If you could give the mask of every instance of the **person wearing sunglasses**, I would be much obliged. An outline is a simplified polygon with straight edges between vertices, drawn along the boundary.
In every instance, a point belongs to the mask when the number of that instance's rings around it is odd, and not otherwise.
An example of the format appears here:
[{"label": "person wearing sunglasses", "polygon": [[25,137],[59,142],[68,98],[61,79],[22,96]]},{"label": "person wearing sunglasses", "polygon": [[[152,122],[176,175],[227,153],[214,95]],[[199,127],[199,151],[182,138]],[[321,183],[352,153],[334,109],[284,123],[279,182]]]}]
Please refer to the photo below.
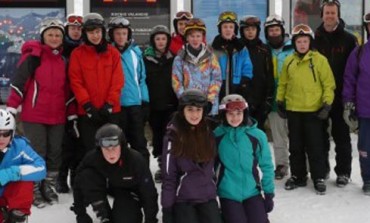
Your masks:
[{"label": "person wearing sunglasses", "polygon": [[221,70],[222,76],[222,83],[219,97],[220,99],[227,95],[235,93],[241,94],[245,97],[248,97],[252,77],[253,79],[252,65],[248,51],[244,45],[237,37],[238,29],[239,29],[237,15],[231,11],[225,11],[220,14],[218,20],[218,29],[219,35],[216,36],[213,41],[212,46],[216,55],[217,55]]},{"label": "person wearing sunglasses", "polygon": [[193,18],[186,23],[185,32],[186,43],[183,50],[180,51],[174,60],[172,71],[172,86],[178,98],[182,95],[185,90],[195,88],[200,90],[207,95],[208,101],[208,106],[205,112],[211,116],[217,115],[219,101],[218,97],[222,82],[221,71],[217,57],[207,45],[203,41],[206,35],[206,27],[204,22],[198,18]]},{"label": "person wearing sunglasses", "polygon": [[123,17],[112,17],[108,25],[109,31],[108,30],[109,38],[113,46],[121,53],[121,63],[125,79],[125,86],[121,89],[120,102],[121,109],[120,116],[119,125],[124,131],[131,148],[135,149],[141,153],[149,163],[149,159],[150,155],[147,146],[147,141],[145,137],[144,130],[149,102],[149,95],[146,80],[146,71],[142,53],[139,47],[135,43],[132,37],[132,29],[129,20]]},{"label": "person wearing sunglasses", "polygon": [[273,143],[275,162],[275,179],[280,180],[289,174],[289,160],[288,137],[288,130],[286,116],[283,105],[278,105],[276,102],[276,91],[284,61],[289,55],[293,54],[294,50],[290,38],[286,34],[284,26],[285,22],[280,15],[271,15],[266,18],[264,25],[265,36],[267,43],[272,55],[274,82],[275,80],[274,91],[274,95],[272,109],[268,116],[271,132]]},{"label": "person wearing sunglasses", "polygon": [[118,123],[120,111],[120,97],[121,91],[124,85],[124,78],[120,55],[119,51],[116,48],[109,44],[105,37],[106,33],[104,18],[99,13],[88,13],[83,17],[82,36],[84,43],[74,49],[69,60],[68,72],[71,87],[77,102],[78,128],[84,149],[82,155],[95,147],[94,138],[96,131],[103,125],[107,123]]},{"label": "person wearing sunglasses", "polygon": [[[222,99],[219,107],[220,111],[221,125],[214,130],[218,149],[218,161],[216,164],[218,176],[217,177],[217,192],[220,199],[222,213],[225,223],[244,223],[248,222],[259,223],[264,223],[269,222],[267,214],[272,211],[274,204],[273,200],[274,196],[274,168],[267,137],[264,132],[257,128],[256,120],[248,115],[249,106],[245,99],[240,95],[236,94],[231,94],[226,96]],[[260,169],[263,175],[261,180],[258,169]]]},{"label": "person wearing sunglasses", "polygon": [[[158,196],[147,161],[140,153],[135,150],[128,148],[124,133],[118,125],[108,123],[99,128],[95,136],[95,149],[89,151],[81,162],[76,172],[75,183],[73,187],[73,194],[74,202],[71,208],[76,214],[77,223],[93,223],[92,219],[86,212],[86,207],[91,205],[94,212],[100,223],[106,222],[113,223],[125,222],[130,223],[146,222],[147,223],[158,223],[156,216],[158,211]],[[108,201],[108,195],[114,198],[112,208]]]},{"label": "person wearing sunglasses", "polygon": [[260,38],[261,24],[260,18],[253,15],[247,15],[242,18],[239,23],[241,40],[247,48],[253,65],[253,77],[251,81],[251,86],[247,98],[249,106],[249,115],[257,120],[257,124],[258,128],[264,131],[265,129],[264,125],[269,113],[270,113],[274,99],[274,81],[272,59],[271,51],[267,45],[263,43]]},{"label": "person wearing sunglasses", "polygon": [[162,189],[161,200],[163,216],[163,223],[221,223],[222,221],[216,198],[216,184],[214,180],[214,163],[216,155],[216,146],[214,137],[206,117],[206,108],[208,103],[208,99],[205,93],[197,89],[186,89],[179,99],[178,112],[175,113],[167,128],[167,132],[164,139],[162,155]]},{"label": "person wearing sunglasses", "polygon": [[153,149],[152,153],[155,158],[157,158],[159,168],[154,176],[156,184],[161,182],[161,157],[163,145],[163,138],[166,131],[166,127],[172,113],[176,111],[178,102],[178,100],[172,88],[171,75],[174,56],[169,49],[171,38],[170,32],[166,26],[162,25],[153,26],[150,36],[150,46],[144,51],[144,59],[146,70],[146,81],[148,88],[150,100],[150,108],[149,123],[152,130],[152,141]]},{"label": "person wearing sunglasses", "polygon": [[64,25],[58,18],[45,18],[40,24],[40,40],[31,40],[26,42],[22,47],[22,55],[11,85],[11,91],[7,103],[7,110],[16,115],[18,106],[22,107],[20,117],[23,127],[25,136],[30,140],[33,147],[47,162],[48,177],[40,183],[35,183],[34,198],[34,205],[40,208],[45,207],[47,203],[53,204],[58,202],[58,196],[53,187],[58,173],[61,157],[62,135],[63,135],[67,118],[76,114],[68,109],[68,101],[71,95],[66,70],[65,61],[62,55],[64,32]]},{"label": "person wearing sunglasses", "polygon": [[[368,84],[370,79],[370,69],[367,62],[370,56],[370,41],[361,46],[355,48],[351,53],[348,58],[344,74],[343,90],[342,94],[344,107],[343,117],[348,126],[354,131],[358,131],[358,146],[361,175],[363,183],[362,189],[365,195],[370,196],[370,159],[368,154],[370,154],[370,105],[369,101],[370,89]],[[363,23],[368,39],[370,38],[370,13],[363,16]]]},{"label": "person wearing sunglasses", "polygon": [[331,68],[333,72],[336,84],[335,96],[329,116],[331,123],[331,129],[328,133],[329,120],[324,128],[324,132],[326,135],[326,160],[327,178],[329,178],[330,172],[329,154],[330,148],[330,132],[335,145],[335,154],[336,166],[333,168],[337,176],[336,181],[336,185],[341,188],[346,186],[350,180],[352,167],[352,148],[349,128],[343,118],[343,111],[344,111],[342,95],[343,87],[343,76],[347,60],[352,50],[356,47],[357,43],[356,37],[345,29],[345,24],[340,15],[340,9],[341,3],[337,0],[324,0],[321,7],[321,15],[322,23],[316,30],[315,34],[314,47],[328,59]]},{"label": "person wearing sunglasses", "polygon": [[[70,180],[70,185],[74,184],[73,183],[74,175],[74,171],[77,166],[78,162],[81,158],[81,154],[84,150],[82,146],[82,142],[80,138],[80,134],[78,126],[77,116],[72,116],[67,120],[62,145],[62,159],[61,164],[59,170],[59,174],[56,183],[55,188],[58,193],[69,193],[69,188],[67,180],[69,169],[71,173]],[[64,57],[67,61],[67,66],[70,56],[71,52],[77,47],[82,44],[82,21],[83,17],[75,14],[69,14],[66,19],[64,26],[65,32],[66,34],[64,38],[63,49],[63,53]],[[74,95],[72,93],[69,98],[73,99],[68,103],[76,110],[77,103],[74,99]]]},{"label": "person wearing sunglasses", "polygon": [[308,159],[309,167],[309,171],[317,194],[325,194],[326,190],[325,177],[326,173],[325,162],[325,137],[323,129],[331,108],[334,98],[335,83],[333,74],[326,57],[316,51],[312,50],[314,34],[311,28],[304,24],[299,24],[292,29],[292,41],[296,52],[285,59],[282,70],[277,91],[277,100],[278,104],[285,104],[286,114],[288,122],[289,138],[289,144],[291,177],[285,182],[285,190],[291,190],[307,185],[307,172],[306,159]]},{"label": "person wearing sunglasses", "polygon": [[34,182],[40,181],[44,179],[46,175],[46,167],[45,162],[32,148],[28,139],[21,136],[15,135],[16,127],[16,123],[13,115],[9,112],[3,109],[0,109],[0,222],[13,223],[25,223],[27,220],[27,216],[31,215],[31,208],[33,200],[33,192]]},{"label": "person wearing sunglasses", "polygon": [[173,26],[175,30],[176,31],[172,34],[170,46],[169,48],[171,52],[175,55],[179,54],[178,53],[183,47],[186,41],[184,36],[185,32],[185,26],[187,21],[193,18],[193,16],[191,12],[187,11],[183,10],[185,11],[178,11],[175,15],[174,19],[173,20]]}]

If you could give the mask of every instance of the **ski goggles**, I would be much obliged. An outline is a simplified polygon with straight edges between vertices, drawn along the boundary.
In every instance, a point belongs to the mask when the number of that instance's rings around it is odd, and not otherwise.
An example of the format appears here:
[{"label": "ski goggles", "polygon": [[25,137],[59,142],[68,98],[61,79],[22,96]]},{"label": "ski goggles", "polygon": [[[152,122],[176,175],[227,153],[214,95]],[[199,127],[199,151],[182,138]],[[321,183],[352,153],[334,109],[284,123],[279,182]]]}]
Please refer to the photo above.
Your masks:
[{"label": "ski goggles", "polygon": [[1,131],[0,133],[0,137],[6,138],[7,137],[11,136],[13,131],[12,130],[8,130],[6,131]]},{"label": "ski goggles", "polygon": [[118,136],[112,136],[110,137],[105,137],[98,140],[98,146],[102,147],[103,148],[115,147],[119,145],[120,145],[120,140]]},{"label": "ski goggles", "polygon": [[370,13],[369,13],[363,16],[363,22],[366,23],[370,23]]},{"label": "ski goggles", "polygon": [[185,27],[185,34],[188,30],[193,29],[199,29],[205,31],[206,31],[206,27],[204,22],[200,19],[198,18],[194,18],[189,20],[188,20]]},{"label": "ski goggles", "polygon": [[285,22],[284,21],[280,16],[276,15],[271,15],[273,16],[270,16],[266,19],[265,26],[266,27],[274,25],[279,25],[284,26]]},{"label": "ski goggles", "polygon": [[313,32],[312,34],[312,29],[308,26],[304,24],[299,24],[294,27],[292,31],[292,35],[308,35],[312,36]]},{"label": "ski goggles", "polygon": [[259,18],[256,16],[245,16],[240,20],[240,24],[243,25],[256,26],[260,26],[261,22],[260,18]]},{"label": "ski goggles", "polygon": [[112,18],[109,23],[110,27],[112,25],[116,27],[120,26],[125,27],[126,27],[130,26],[130,22],[126,19],[122,17],[114,17],[116,18]]},{"label": "ski goggles", "polygon": [[219,16],[218,23],[219,24],[223,22],[233,22],[237,23],[237,17],[236,13],[235,13],[231,11],[224,11],[226,12],[222,12]]},{"label": "ski goggles", "polygon": [[233,111],[236,110],[242,111],[246,109],[247,107],[248,109],[248,104],[246,102],[240,101],[232,101],[234,102],[229,102],[225,104],[221,104],[219,107],[219,110]]},{"label": "ski goggles", "polygon": [[193,16],[191,12],[187,11],[180,11],[175,14],[175,19],[179,20],[184,19],[188,19],[188,20],[193,18]]},{"label": "ski goggles", "polygon": [[205,97],[200,97],[197,95],[187,95],[185,98],[185,96],[180,99],[180,103],[183,105],[190,105],[198,107],[202,107],[206,105],[207,103],[207,98]]},{"label": "ski goggles", "polygon": [[337,0],[323,0],[321,6],[321,8],[326,5],[333,5],[334,4],[338,6],[339,8],[341,6],[340,2]]},{"label": "ski goggles", "polygon": [[72,15],[68,17],[67,20],[67,25],[77,25],[81,26],[83,23],[83,18],[82,16]]}]

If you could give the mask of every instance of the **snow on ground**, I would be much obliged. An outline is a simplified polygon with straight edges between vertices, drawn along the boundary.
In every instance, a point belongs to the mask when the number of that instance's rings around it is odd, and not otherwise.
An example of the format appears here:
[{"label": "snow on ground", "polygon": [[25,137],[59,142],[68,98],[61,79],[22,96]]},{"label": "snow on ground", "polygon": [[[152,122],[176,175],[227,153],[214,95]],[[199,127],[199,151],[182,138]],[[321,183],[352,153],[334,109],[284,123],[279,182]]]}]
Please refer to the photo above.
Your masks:
[{"label": "snow on ground", "polygon": [[[273,211],[270,215],[270,219],[271,223],[356,223],[360,223],[370,222],[370,196],[364,196],[361,189],[362,183],[360,175],[357,148],[357,135],[352,135],[353,154],[352,175],[352,182],[344,188],[339,188],[335,186],[336,175],[332,169],[331,173],[331,177],[327,182],[327,194],[322,196],[315,194],[311,180],[308,182],[308,186],[291,191],[283,190],[285,179],[282,181],[276,181],[276,188],[275,207]],[[32,214],[29,219],[29,223],[75,223],[75,214],[69,210],[73,200],[71,193],[64,195],[60,195],[60,199],[59,204],[46,207],[42,209],[32,208]],[[334,153],[332,144],[331,157],[331,164],[332,168],[335,166]],[[151,165],[153,172],[158,168],[154,159]],[[90,208],[88,211],[94,220],[94,223],[98,223]],[[158,191],[160,191],[160,185],[156,184]],[[161,214],[159,212],[158,217],[160,218]]]}]

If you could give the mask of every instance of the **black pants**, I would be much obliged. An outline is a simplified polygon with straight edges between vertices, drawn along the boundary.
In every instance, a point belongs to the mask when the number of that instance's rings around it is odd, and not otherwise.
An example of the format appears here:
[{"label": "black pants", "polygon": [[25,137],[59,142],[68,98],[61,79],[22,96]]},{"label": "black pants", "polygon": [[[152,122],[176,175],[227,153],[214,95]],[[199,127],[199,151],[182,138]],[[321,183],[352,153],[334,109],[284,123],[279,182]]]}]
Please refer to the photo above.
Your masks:
[{"label": "black pants", "polygon": [[[331,120],[332,125],[331,130],[331,134],[335,143],[335,149],[336,155],[335,157],[336,161],[336,165],[334,169],[337,175],[351,175],[352,154],[352,150],[350,134],[349,127],[345,122],[343,118],[343,106],[339,104],[334,104],[331,111],[329,116]],[[329,158],[330,144],[329,135],[327,131],[328,125],[328,121],[324,126],[326,153],[326,168],[329,173],[330,169],[329,162]]]},{"label": "black pants", "polygon": [[75,138],[69,134],[68,130],[66,130],[63,137],[62,148],[62,159],[59,171],[60,176],[61,175],[68,176],[68,171],[69,169],[74,170],[76,169],[78,164],[83,157],[85,152],[81,138]]},{"label": "black pants", "polygon": [[220,211],[216,200],[210,200],[210,201],[203,203],[194,204],[190,203],[176,203],[174,207],[174,213],[175,221],[173,222],[180,223],[221,223],[222,221]]},{"label": "black pants", "polygon": [[151,110],[149,118],[149,123],[151,127],[153,136],[152,140],[153,146],[153,156],[156,157],[160,156],[162,154],[163,140],[164,136],[166,132],[166,127],[172,114],[176,109],[177,108],[166,109],[168,110],[159,111]]},{"label": "black pants", "polygon": [[322,129],[323,129],[324,121],[318,119],[315,113],[311,112],[294,112],[288,111],[287,114],[288,119],[289,141],[289,150],[290,154],[289,158],[291,169],[291,174],[299,178],[303,178],[307,176],[306,159],[306,155],[307,153],[310,168],[311,178],[314,179],[325,178],[325,152],[324,135]]},{"label": "black pants", "polygon": [[121,111],[120,116],[119,125],[123,130],[126,136],[127,141],[130,145],[130,147],[136,150],[142,154],[149,163],[149,152],[147,148],[147,141],[145,137],[144,130],[144,121],[143,112],[140,105],[137,106],[133,106],[121,107]]},{"label": "black pants", "polygon": [[254,109],[251,109],[249,115],[257,120],[257,127],[263,131],[265,131],[265,129],[264,125],[266,121],[267,117],[267,115],[265,109],[263,105],[261,105]]}]

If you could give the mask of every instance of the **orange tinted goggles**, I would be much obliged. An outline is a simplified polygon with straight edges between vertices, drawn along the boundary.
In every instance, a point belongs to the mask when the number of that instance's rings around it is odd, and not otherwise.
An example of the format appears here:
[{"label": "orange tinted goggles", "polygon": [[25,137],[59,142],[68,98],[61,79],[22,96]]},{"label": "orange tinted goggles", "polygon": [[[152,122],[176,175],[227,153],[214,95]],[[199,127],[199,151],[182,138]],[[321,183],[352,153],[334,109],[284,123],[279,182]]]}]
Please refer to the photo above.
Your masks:
[{"label": "orange tinted goggles", "polygon": [[306,25],[302,24],[298,24],[300,25],[295,26],[292,31],[292,35],[304,34],[311,35],[312,31],[310,27]]},{"label": "orange tinted goggles", "polygon": [[233,102],[229,102],[226,104],[221,104],[219,107],[220,110],[224,110],[231,111],[238,110],[242,111],[246,109],[248,106],[246,102],[239,101],[235,101]]},{"label": "orange tinted goggles", "polygon": [[188,22],[187,20],[186,26],[192,27],[194,26],[205,27],[205,23],[200,19],[196,18],[192,19],[191,18]]},{"label": "orange tinted goggles", "polygon": [[83,17],[81,16],[70,16],[67,18],[67,22],[70,24],[73,24],[80,25],[84,22],[81,21],[83,21]]}]

